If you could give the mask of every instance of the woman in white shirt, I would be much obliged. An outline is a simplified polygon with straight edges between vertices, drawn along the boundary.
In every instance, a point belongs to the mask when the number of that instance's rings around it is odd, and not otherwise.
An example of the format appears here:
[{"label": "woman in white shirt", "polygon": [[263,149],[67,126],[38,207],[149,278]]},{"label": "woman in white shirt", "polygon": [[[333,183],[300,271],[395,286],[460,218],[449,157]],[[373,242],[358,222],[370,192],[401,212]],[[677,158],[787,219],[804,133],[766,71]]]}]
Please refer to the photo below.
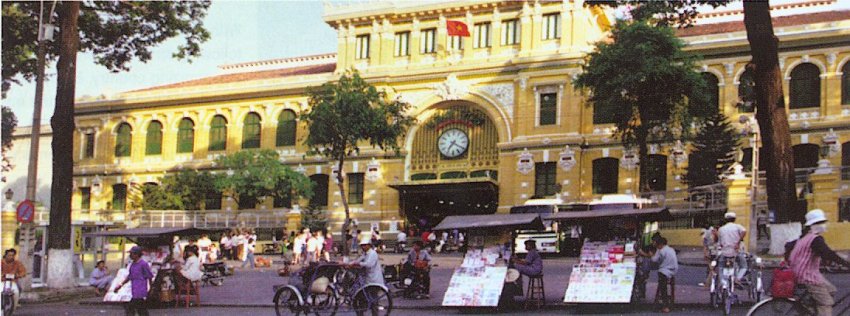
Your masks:
[{"label": "woman in white shirt", "polygon": [[182,266],[180,271],[181,275],[192,282],[201,280],[203,275],[200,265],[201,265],[200,260],[195,252],[194,248],[190,248],[185,250],[188,256]]},{"label": "woman in white shirt", "polygon": [[255,263],[254,251],[255,249],[255,240],[253,239],[248,239],[246,243],[245,244],[245,250],[246,256],[244,261],[243,262],[242,267],[244,268],[246,264],[250,263],[251,268],[254,269],[256,268]]}]

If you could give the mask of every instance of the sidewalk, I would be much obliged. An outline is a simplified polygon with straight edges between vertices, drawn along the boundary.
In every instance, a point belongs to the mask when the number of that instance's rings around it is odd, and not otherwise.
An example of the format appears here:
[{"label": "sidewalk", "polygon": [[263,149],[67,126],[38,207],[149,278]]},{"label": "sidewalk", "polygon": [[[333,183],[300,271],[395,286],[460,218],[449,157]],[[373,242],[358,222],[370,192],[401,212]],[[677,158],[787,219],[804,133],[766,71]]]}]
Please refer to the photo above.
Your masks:
[{"label": "sidewalk", "polygon": [[[223,286],[217,287],[209,286],[201,288],[201,306],[237,307],[273,307],[273,285],[287,284],[288,278],[276,276],[277,267],[249,270],[237,268],[235,275],[227,277]],[[396,308],[407,309],[442,308],[441,304],[455,267],[459,266],[462,258],[459,254],[434,255],[434,267],[431,272],[432,284],[430,299],[417,300],[394,298],[393,303]],[[574,258],[545,258],[544,263],[546,306],[563,306],[563,296],[566,289],[572,265],[578,261]],[[684,277],[676,283],[676,305],[703,305],[707,303],[708,293],[706,289],[695,285],[688,285]],[[381,254],[381,260],[384,265],[399,263],[403,255],[391,254]],[[647,285],[648,302],[651,303],[657,286],[654,274]],[[87,304],[99,304],[104,303],[97,299],[87,299],[80,303]],[[240,266],[235,262],[229,262],[230,265]],[[691,268],[689,270],[703,270]]]}]

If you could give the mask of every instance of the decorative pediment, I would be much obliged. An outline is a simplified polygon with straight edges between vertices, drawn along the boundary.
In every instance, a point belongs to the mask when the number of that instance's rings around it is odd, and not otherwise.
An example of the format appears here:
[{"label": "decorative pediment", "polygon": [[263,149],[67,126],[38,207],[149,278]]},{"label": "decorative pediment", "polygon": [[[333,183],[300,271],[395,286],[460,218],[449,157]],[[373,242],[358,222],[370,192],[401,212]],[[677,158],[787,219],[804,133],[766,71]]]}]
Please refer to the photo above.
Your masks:
[{"label": "decorative pediment", "polygon": [[457,79],[456,75],[450,74],[447,78],[443,83],[436,84],[432,86],[435,94],[439,96],[443,101],[450,100],[457,100],[461,99],[468,94],[469,90],[469,84],[464,83]]},{"label": "decorative pediment", "polygon": [[527,149],[523,149],[525,150],[521,153],[519,155],[517,163],[517,171],[525,175],[529,174],[530,172],[534,170],[534,164],[533,155]]},{"label": "decorative pediment", "polygon": [[576,165],[575,152],[571,149],[569,145],[567,145],[564,150],[565,151],[560,152],[558,165],[565,171],[569,171]]},{"label": "decorative pediment", "polygon": [[504,83],[502,84],[496,84],[484,86],[481,89],[481,91],[485,92],[496,99],[499,103],[499,105],[504,111],[511,120],[514,116],[513,111],[514,106],[515,92],[514,85],[511,83]]}]

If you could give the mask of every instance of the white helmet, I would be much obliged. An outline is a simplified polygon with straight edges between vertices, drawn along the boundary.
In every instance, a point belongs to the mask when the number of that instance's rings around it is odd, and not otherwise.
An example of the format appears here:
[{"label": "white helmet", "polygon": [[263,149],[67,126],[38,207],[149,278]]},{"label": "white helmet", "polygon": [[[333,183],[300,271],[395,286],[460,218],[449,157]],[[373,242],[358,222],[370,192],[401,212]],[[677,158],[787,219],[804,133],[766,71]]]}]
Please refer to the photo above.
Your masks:
[{"label": "white helmet", "polygon": [[728,212],[724,214],[724,218],[727,219],[736,219],[736,213],[732,212]]}]

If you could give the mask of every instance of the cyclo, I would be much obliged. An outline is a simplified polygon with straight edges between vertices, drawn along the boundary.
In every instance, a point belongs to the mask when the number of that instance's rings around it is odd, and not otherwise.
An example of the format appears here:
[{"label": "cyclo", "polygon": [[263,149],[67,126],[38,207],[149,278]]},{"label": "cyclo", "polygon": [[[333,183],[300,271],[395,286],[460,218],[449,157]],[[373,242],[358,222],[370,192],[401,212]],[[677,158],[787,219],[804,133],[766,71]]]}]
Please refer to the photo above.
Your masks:
[{"label": "cyclo", "polygon": [[742,288],[746,291],[749,298],[755,302],[759,302],[764,292],[762,277],[762,270],[763,266],[761,257],[746,254],[747,265],[748,267],[747,271],[742,279],[745,282],[738,282],[736,278],[739,268],[735,257],[730,257],[721,255],[717,255],[710,263],[710,272],[712,275],[709,279],[710,305],[715,308],[722,307],[725,316],[731,313],[732,305],[743,302],[736,292],[736,287]]},{"label": "cyclo", "polygon": [[360,269],[337,263],[321,263],[310,265],[296,272],[291,275],[289,284],[274,286],[275,294],[274,299],[276,315],[305,315],[309,314],[322,315],[334,315],[339,309],[340,305],[349,305],[357,315],[389,315],[392,309],[392,299],[386,287],[382,284],[366,283]]}]

